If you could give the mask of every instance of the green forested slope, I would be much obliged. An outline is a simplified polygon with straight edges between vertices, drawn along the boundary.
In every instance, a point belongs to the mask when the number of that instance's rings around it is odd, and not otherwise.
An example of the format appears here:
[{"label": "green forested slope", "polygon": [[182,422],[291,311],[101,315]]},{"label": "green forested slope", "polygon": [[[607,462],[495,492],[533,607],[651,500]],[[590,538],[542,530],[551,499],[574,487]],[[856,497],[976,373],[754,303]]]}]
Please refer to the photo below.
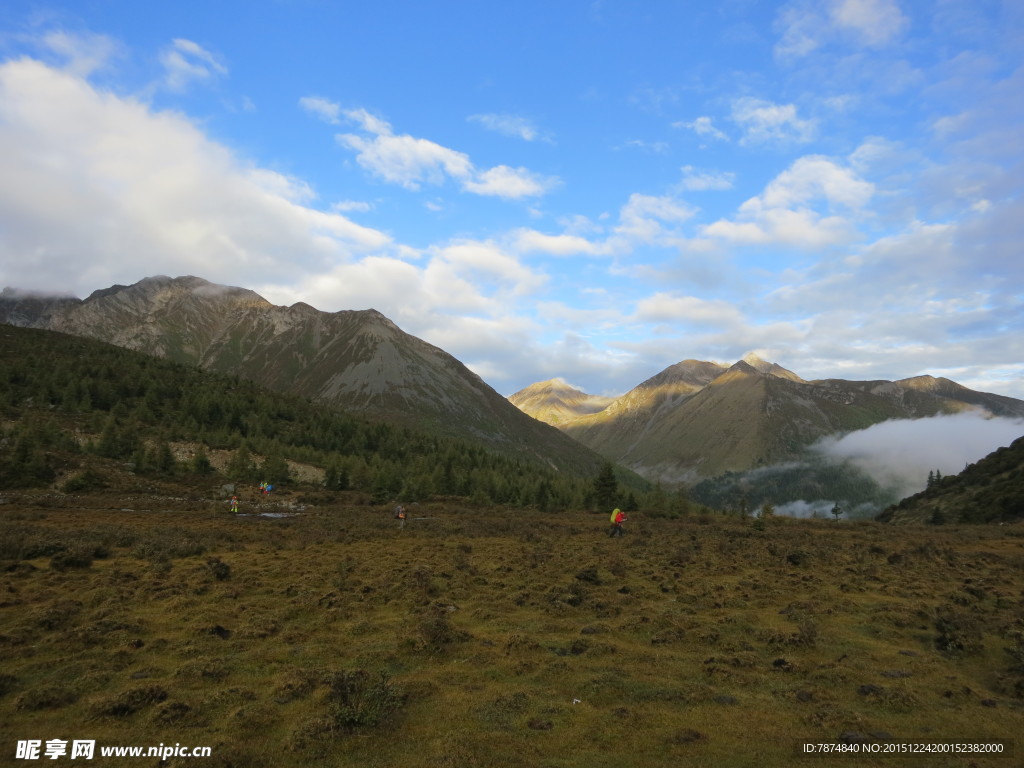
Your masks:
[{"label": "green forested slope", "polygon": [[[140,477],[213,472],[204,456],[207,449],[233,451],[226,479],[242,482],[265,480],[280,483],[289,481],[287,459],[323,469],[328,490],[362,490],[378,500],[455,494],[485,502],[552,508],[585,506],[592,489],[591,478],[560,473],[551,468],[502,456],[467,442],[434,436],[392,425],[367,421],[310,401],[264,390],[245,380],[210,373],[91,340],[40,330],[0,325],[0,489],[60,483],[82,471],[93,457],[118,461]],[[200,446],[188,462],[176,461],[169,444],[184,441]]]}]

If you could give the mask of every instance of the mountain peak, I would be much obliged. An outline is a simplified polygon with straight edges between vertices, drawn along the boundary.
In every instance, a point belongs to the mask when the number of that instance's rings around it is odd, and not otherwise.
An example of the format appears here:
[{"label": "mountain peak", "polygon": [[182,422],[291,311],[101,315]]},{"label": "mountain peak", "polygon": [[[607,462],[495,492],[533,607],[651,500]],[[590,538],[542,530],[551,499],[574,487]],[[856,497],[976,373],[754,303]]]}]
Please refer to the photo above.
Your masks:
[{"label": "mountain peak", "polygon": [[611,403],[613,398],[591,395],[573,386],[560,377],[534,383],[515,393],[507,399],[524,412],[536,419],[554,425],[601,411]]},{"label": "mountain peak", "polygon": [[514,396],[526,393],[557,392],[578,395],[587,395],[584,391],[570,384],[563,377],[556,377],[551,379],[531,384],[518,392]]},{"label": "mountain peak", "polygon": [[798,382],[804,381],[801,377],[777,364],[769,362],[760,357],[756,352],[750,351],[743,356],[737,364],[742,363],[759,373]]}]

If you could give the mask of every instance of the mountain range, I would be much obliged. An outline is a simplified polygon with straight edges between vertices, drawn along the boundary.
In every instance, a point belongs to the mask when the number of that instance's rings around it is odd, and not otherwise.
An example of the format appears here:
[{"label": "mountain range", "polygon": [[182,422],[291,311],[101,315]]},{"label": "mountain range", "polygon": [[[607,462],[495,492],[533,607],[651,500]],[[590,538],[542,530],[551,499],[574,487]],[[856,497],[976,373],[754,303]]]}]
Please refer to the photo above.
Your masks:
[{"label": "mountain range", "polygon": [[595,472],[605,460],[556,429],[521,412],[452,355],[405,332],[376,310],[321,312],[302,302],[288,307],[275,306],[251,290],[214,284],[197,277],[155,276],[128,286],[117,285],[94,292],[85,299],[29,295],[7,288],[0,295],[0,322],[96,339],[178,362],[251,380],[270,389],[299,395],[352,413],[480,443],[490,449],[577,473]]},{"label": "mountain range", "polygon": [[800,458],[809,446],[825,436],[859,430],[888,419],[911,419],[977,409],[999,416],[1024,417],[1024,400],[973,391],[948,379],[922,376],[898,380],[851,381],[832,379],[808,381],[789,370],[751,354],[731,365],[689,359],[671,366],[596,411],[594,398],[556,379],[532,385],[512,395],[509,400],[538,419],[546,420],[591,449],[653,481],[692,482],[726,473],[780,464]]},{"label": "mountain range", "polygon": [[859,430],[889,419],[912,419],[973,409],[999,416],[1024,417],[1024,400],[970,390],[948,379],[922,376],[892,381],[805,380],[796,373],[751,354],[730,365],[689,359],[671,366],[614,399],[588,394],[557,378],[532,385],[505,399],[448,352],[406,333],[375,309],[323,313],[304,303],[278,307],[249,289],[212,284],[200,278],[157,276],[96,291],[85,299],[28,295],[9,288],[0,293],[0,322],[88,337],[175,361],[251,380],[270,389],[299,395],[355,414],[472,441],[501,452],[576,473],[594,472],[605,461],[615,462],[653,481],[688,483],[800,459],[822,437]]}]

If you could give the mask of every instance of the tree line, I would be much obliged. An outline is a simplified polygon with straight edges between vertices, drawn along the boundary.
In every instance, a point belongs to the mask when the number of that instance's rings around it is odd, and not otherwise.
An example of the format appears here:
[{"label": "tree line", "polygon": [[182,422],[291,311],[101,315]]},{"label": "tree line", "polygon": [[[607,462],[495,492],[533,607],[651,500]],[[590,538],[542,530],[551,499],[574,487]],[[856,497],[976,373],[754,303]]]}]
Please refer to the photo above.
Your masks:
[{"label": "tree line", "polygon": [[[292,482],[288,461],[316,466],[324,471],[324,488],[332,491],[355,490],[370,494],[374,501],[425,499],[432,496],[457,496],[484,503],[553,510],[641,504],[646,489],[626,485],[610,494],[592,477],[574,476],[496,453],[469,442],[381,422],[371,422],[299,397],[267,391],[244,379],[213,373],[91,340],[38,330],[0,325],[0,488],[45,486],[89,455],[120,462],[137,475],[153,477],[214,474],[208,451],[226,450],[232,453],[224,478],[241,483],[267,481],[279,486]],[[177,442],[192,442],[199,446],[187,462],[176,460],[171,445]]]}]

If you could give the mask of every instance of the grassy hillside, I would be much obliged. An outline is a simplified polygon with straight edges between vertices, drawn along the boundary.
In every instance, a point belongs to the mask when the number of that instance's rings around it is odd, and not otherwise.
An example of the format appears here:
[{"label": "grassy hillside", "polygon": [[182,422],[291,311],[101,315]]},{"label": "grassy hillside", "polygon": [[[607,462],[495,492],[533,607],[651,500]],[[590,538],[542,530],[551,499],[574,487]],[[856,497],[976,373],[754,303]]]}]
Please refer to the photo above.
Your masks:
[{"label": "grassy hillside", "polygon": [[[225,504],[167,489],[162,492],[61,495],[50,492],[0,493],[0,560],[5,594],[0,615],[0,733],[9,759],[18,739],[95,739],[98,745],[209,745],[213,755],[200,761],[174,757],[161,764],[286,768],[311,765],[433,766],[785,766],[794,763],[797,742],[1018,741],[1024,700],[1024,533],[1019,526],[946,528],[696,516],[673,521],[634,516],[625,538],[608,539],[604,515],[517,513],[440,503],[419,506],[402,531],[384,509],[351,504],[343,493],[314,504],[289,494],[271,501],[245,496],[241,516],[228,515]],[[913,760],[914,765],[1004,767],[1017,760],[976,755]],[[844,765],[892,765],[892,757],[841,760]],[[124,759],[92,764],[156,764]]]}]

